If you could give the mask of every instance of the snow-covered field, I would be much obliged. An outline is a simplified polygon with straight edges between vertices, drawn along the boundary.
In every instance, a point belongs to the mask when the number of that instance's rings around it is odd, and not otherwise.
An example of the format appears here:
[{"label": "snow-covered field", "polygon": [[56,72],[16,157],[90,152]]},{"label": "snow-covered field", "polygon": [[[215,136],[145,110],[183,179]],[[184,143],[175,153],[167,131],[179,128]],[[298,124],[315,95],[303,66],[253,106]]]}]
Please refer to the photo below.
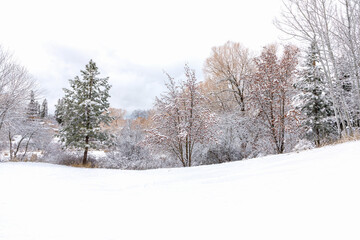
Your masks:
[{"label": "snow-covered field", "polygon": [[143,171],[130,171],[95,169],[83,169],[36,163],[0,163],[0,239],[15,240],[96,239],[164,239],[168,240],[179,239],[273,239],[300,240],[317,239],[360,239],[360,142],[351,142],[344,144],[298,153],[287,154],[218,165],[178,169],[166,169]]}]

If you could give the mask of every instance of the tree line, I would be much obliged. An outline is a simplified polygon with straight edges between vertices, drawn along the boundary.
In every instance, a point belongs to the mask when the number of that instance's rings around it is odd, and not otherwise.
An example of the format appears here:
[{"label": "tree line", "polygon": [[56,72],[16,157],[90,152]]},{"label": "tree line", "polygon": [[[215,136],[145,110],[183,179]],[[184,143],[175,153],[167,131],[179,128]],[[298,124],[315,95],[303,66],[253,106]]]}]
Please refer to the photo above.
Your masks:
[{"label": "tree line", "polygon": [[[205,60],[203,69],[204,79],[199,81],[194,70],[186,64],[182,79],[176,80],[169,73],[165,73],[166,83],[166,91],[156,98],[153,109],[134,112],[130,118],[125,118],[124,110],[111,108],[108,101],[110,86],[108,77],[101,77],[95,62],[91,60],[81,72],[81,77],[77,76],[69,81],[70,88],[64,89],[64,97],[59,100],[56,106],[55,115],[59,130],[54,130],[52,134],[58,142],[47,144],[49,156],[60,153],[63,147],[68,155],[62,158],[71,158],[71,153],[81,151],[81,165],[93,164],[102,167],[130,169],[143,169],[159,167],[180,166],[186,167],[197,165],[219,163],[322,146],[343,138],[350,138],[357,135],[360,125],[359,33],[359,2],[354,0],[329,1],[321,0],[286,0],[281,15],[275,21],[276,26],[286,34],[297,39],[297,47],[293,44],[272,44],[265,46],[259,54],[255,54],[240,43],[229,41],[220,46],[212,47],[210,56]],[[44,118],[45,105],[41,108],[34,102],[33,92],[28,91],[33,83],[23,68],[12,66],[13,72],[22,76],[24,87],[18,91],[27,91],[30,101],[26,118]],[[5,125],[8,130],[12,122],[25,109],[18,109],[11,98],[12,92],[0,92],[4,99],[9,95],[1,114],[0,131],[6,133],[1,128]],[[89,159],[89,153],[97,149],[105,151],[105,155],[96,159]],[[5,84],[12,75],[0,75],[0,81]],[[4,52],[0,52],[4,59],[10,58]],[[6,64],[0,65],[0,69],[9,68]],[[23,103],[29,101],[21,95]],[[0,90],[8,91],[8,86]],[[33,143],[27,136],[28,143]],[[29,124],[35,121],[24,121]]]}]

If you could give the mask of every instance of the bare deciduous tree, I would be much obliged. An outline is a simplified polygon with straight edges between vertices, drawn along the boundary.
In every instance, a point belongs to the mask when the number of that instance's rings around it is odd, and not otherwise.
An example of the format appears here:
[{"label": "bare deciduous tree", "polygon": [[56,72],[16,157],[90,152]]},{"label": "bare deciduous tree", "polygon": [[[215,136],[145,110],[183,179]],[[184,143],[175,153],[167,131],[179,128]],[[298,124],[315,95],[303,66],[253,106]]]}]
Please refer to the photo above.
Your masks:
[{"label": "bare deciduous tree", "polygon": [[333,33],[339,49],[343,56],[346,56],[346,59],[340,59],[343,61],[347,62],[348,67],[350,76],[352,81],[352,86],[354,94],[354,99],[356,104],[355,109],[357,107],[355,117],[357,118],[355,122],[359,122],[360,116],[360,74],[359,70],[360,66],[360,60],[359,56],[360,52],[360,38],[359,40],[360,32],[360,2],[356,0],[340,0],[339,3],[337,15],[333,16],[334,22],[334,31]]},{"label": "bare deciduous tree", "polygon": [[228,41],[228,42],[221,46],[212,48],[211,56],[205,61],[204,71],[207,81],[216,86],[216,90],[212,92],[216,99],[221,105],[224,110],[228,110],[229,101],[234,101],[240,107],[241,111],[245,111],[246,103],[246,95],[247,79],[252,68],[252,63],[249,50],[238,43]]},{"label": "bare deciduous tree", "polygon": [[300,40],[305,41],[309,45],[314,41],[318,50],[321,64],[324,71],[333,105],[337,126],[339,136],[341,136],[341,130],[345,128],[347,130],[345,134],[352,134],[351,117],[343,94],[339,94],[335,84],[340,80],[339,71],[339,67],[336,58],[337,47],[339,43],[335,42],[336,30],[335,26],[337,16],[338,2],[331,0],[288,0],[283,2],[285,8],[281,17],[275,21],[276,26],[285,33]]},{"label": "bare deciduous tree", "polygon": [[2,49],[0,45],[0,132],[5,122],[11,122],[13,118],[16,118],[18,112],[24,111],[24,107],[28,98],[30,91],[34,87],[34,82],[25,68],[15,63],[11,56],[12,55]]},{"label": "bare deciduous tree", "polygon": [[155,108],[155,114],[152,118],[153,122],[153,127],[147,131],[148,134],[144,142],[147,144],[155,146],[158,150],[160,146],[162,149],[171,153],[181,162],[184,167],[190,167],[192,164],[193,149],[196,144],[207,142],[212,139],[212,126],[215,122],[215,117],[203,103],[206,98],[199,92],[198,85],[194,70],[191,70],[186,64],[185,69],[186,80],[182,81],[178,85],[173,78],[168,75],[169,80],[166,84],[168,91],[159,98],[156,99]]}]

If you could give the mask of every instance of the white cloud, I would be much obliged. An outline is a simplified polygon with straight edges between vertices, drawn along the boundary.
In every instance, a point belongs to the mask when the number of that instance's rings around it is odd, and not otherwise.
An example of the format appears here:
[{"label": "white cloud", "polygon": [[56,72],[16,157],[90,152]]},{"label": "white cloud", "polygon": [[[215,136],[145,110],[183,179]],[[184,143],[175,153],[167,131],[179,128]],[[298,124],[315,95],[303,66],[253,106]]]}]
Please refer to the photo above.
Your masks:
[{"label": "white cloud", "polygon": [[270,1],[262,0],[234,1],[236,0],[205,1],[184,0],[180,1],[142,0],[120,1],[80,1],[70,0],[54,1],[36,0],[32,1],[22,0],[2,0],[0,20],[2,25],[0,44],[14,51],[17,57],[39,81],[40,87],[44,89],[44,96],[48,98],[51,111],[57,99],[63,95],[61,88],[68,86],[68,79],[76,76],[89,60],[94,59],[104,76],[109,76],[112,87],[111,105],[129,110],[152,107],[153,98],[163,90],[163,83],[166,78],[162,73],[163,69],[175,75],[182,71],[183,66],[186,61],[201,75],[203,62],[210,53],[211,47],[222,44],[229,40],[241,42],[246,46],[256,50],[266,44],[276,41],[278,33],[272,24],[272,20],[279,12],[281,0]]}]

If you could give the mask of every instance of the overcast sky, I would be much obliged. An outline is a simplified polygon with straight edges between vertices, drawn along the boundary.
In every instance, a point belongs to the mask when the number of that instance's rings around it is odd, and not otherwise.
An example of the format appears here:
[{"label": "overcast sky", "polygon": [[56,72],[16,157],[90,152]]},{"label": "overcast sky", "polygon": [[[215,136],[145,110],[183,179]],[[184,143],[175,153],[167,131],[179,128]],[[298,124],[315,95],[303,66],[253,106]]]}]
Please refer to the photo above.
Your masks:
[{"label": "overcast sky", "polygon": [[202,80],[202,69],[204,61],[210,54],[212,47],[224,44],[228,40],[239,42],[254,51],[260,51],[262,46],[279,41],[279,32],[273,24],[273,19],[280,14],[281,0],[231,0],[207,1],[185,0],[178,1],[164,0],[133,0],[129,1],[103,0],[99,1],[55,0],[1,0],[0,30],[0,45],[12,52],[20,63],[25,66],[38,82],[38,86],[42,91],[42,95],[48,99],[50,111],[53,112],[56,101],[63,96],[62,88],[68,87],[68,80],[79,74],[91,58],[96,62],[103,77],[109,76],[112,87],[110,103],[112,107],[122,108],[130,112],[136,109],[148,109],[152,107],[154,98],[164,90],[164,69],[176,78],[182,74],[184,63],[189,63],[190,67],[195,69],[199,79]]}]

